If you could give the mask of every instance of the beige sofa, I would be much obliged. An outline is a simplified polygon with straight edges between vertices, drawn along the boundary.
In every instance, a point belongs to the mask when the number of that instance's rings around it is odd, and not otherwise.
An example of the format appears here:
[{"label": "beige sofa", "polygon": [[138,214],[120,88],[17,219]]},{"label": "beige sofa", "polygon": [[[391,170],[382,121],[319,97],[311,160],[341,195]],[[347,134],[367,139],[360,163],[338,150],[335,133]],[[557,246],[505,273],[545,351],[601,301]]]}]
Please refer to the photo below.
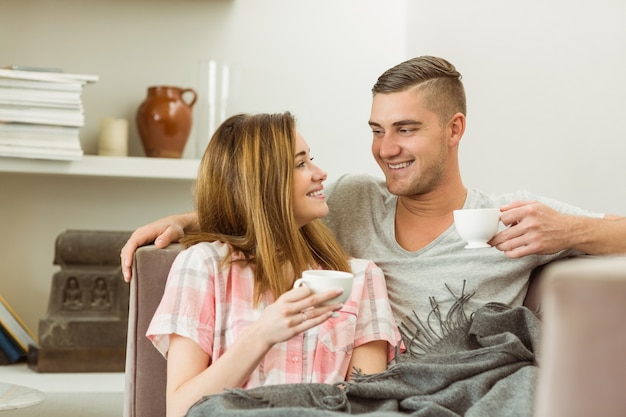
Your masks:
[{"label": "beige sofa", "polygon": [[136,252],[133,264],[133,278],[130,284],[129,319],[129,328],[127,341],[126,364],[125,373],[126,380],[124,410],[124,417],[165,417],[165,401],[166,361],[145,336],[150,321],[163,293],[166,280],[171,264],[182,247],[178,244],[174,244],[164,249],[158,249],[152,245],[139,248]]},{"label": "beige sofa", "polygon": [[[540,357],[541,370],[538,386],[536,417],[582,416],[601,415],[605,417],[626,416],[626,396],[622,392],[626,384],[626,313],[626,258],[592,257],[581,257],[554,262],[534,272],[525,305],[534,310],[541,301],[544,326],[544,342]],[[165,403],[166,362],[145,337],[146,329],[161,297],[170,266],[181,247],[177,243],[161,250],[151,246],[140,247],[136,253],[130,291],[130,307],[126,362],[125,417],[165,417]]]}]

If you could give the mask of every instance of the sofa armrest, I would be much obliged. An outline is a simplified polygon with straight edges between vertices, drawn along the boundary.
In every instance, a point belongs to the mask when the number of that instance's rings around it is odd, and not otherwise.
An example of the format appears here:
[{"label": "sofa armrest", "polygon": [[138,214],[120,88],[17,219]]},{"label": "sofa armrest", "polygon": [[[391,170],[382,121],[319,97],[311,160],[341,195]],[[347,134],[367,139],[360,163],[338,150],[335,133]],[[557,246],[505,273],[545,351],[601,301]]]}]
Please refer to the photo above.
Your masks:
[{"label": "sofa armrest", "polygon": [[133,277],[130,284],[129,319],[126,358],[124,413],[124,417],[165,417],[166,361],[145,335],[155,310],[160,302],[171,265],[175,258],[182,248],[180,244],[173,244],[164,249],[159,249],[152,245],[141,247],[136,251],[133,264]]},{"label": "sofa armrest", "polygon": [[530,276],[528,289],[524,300],[523,305],[528,308],[539,316],[540,314],[540,296],[539,289],[543,271],[546,265],[541,265],[533,270]]},{"label": "sofa armrest", "polygon": [[626,361],[623,356],[626,351],[626,257],[603,257],[583,256],[549,264],[543,272],[539,290],[542,307],[542,341],[539,352],[539,372],[537,388],[535,417],[562,417],[591,416],[616,417],[626,416],[626,397],[623,392],[626,381]]},{"label": "sofa armrest", "polygon": [[557,259],[547,264],[541,265],[535,268],[530,275],[529,286],[523,304],[525,306],[535,313],[540,317],[541,315],[541,287],[544,279],[546,267],[550,265],[556,265],[572,261],[576,259],[580,259],[591,258],[591,256],[585,255],[579,255],[566,258]]}]

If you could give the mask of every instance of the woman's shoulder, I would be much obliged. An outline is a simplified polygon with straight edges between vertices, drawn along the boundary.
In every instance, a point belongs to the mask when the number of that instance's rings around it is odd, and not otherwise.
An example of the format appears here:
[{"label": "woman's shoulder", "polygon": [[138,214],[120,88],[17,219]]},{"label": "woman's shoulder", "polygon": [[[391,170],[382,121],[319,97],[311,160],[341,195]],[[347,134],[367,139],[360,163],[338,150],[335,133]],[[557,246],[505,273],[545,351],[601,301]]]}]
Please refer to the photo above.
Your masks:
[{"label": "woman's shoulder", "polygon": [[365,259],[354,258],[349,261],[354,275],[353,290],[353,297],[362,301],[369,300],[388,300],[388,295],[384,273],[373,261]]},{"label": "woman's shoulder", "polygon": [[179,253],[176,258],[175,263],[186,262],[184,263],[195,262],[218,261],[229,255],[230,249],[228,245],[222,242],[216,241],[212,242],[200,242],[183,249]]},{"label": "woman's shoulder", "polygon": [[350,264],[352,272],[356,277],[362,276],[365,277],[383,277],[382,269],[379,267],[371,260],[359,258],[350,258]]}]

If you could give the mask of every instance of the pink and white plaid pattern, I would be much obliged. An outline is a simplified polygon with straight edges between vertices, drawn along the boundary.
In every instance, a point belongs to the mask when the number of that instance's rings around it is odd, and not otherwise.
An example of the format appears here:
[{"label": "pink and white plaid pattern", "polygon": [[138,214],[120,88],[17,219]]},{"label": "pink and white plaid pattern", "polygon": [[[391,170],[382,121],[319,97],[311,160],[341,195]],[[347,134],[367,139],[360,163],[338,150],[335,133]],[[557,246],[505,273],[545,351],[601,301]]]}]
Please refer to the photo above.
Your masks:
[{"label": "pink and white plaid pattern", "polygon": [[[173,263],[168,279],[164,295],[147,331],[147,336],[165,357],[169,346],[169,334],[175,333],[192,339],[215,360],[221,356],[248,325],[258,319],[267,303],[261,303],[257,308],[253,308],[253,269],[236,262],[227,269],[220,269],[220,260],[230,255],[229,247],[222,243],[215,242],[197,244],[181,252]],[[396,347],[401,339],[390,308],[383,272],[373,262],[352,258],[351,265],[355,278],[350,298],[339,312],[339,317],[331,318],[322,324],[272,348],[242,388],[288,383],[333,383],[345,380],[353,348],[375,340],[384,340],[388,342],[389,361],[393,359]]]}]

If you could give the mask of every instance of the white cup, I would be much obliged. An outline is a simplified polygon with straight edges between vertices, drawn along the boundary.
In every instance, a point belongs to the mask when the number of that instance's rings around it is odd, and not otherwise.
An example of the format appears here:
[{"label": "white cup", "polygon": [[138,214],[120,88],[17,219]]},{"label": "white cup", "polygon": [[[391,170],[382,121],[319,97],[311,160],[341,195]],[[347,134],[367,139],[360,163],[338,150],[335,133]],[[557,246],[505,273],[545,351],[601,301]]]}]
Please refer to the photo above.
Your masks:
[{"label": "white cup", "polygon": [[487,242],[497,233],[500,217],[500,212],[499,208],[482,208],[480,209],[470,209],[454,210],[454,220],[457,231],[463,240],[469,243],[464,247],[469,249],[474,248],[480,248],[491,247]]},{"label": "white cup", "polygon": [[330,305],[338,303],[344,303],[349,297],[351,292],[354,275],[348,272],[331,270],[305,270],[302,274],[302,278],[298,278],[294,284],[294,289],[305,284],[314,293],[319,293],[342,287],[343,293],[336,297],[319,305]]}]

